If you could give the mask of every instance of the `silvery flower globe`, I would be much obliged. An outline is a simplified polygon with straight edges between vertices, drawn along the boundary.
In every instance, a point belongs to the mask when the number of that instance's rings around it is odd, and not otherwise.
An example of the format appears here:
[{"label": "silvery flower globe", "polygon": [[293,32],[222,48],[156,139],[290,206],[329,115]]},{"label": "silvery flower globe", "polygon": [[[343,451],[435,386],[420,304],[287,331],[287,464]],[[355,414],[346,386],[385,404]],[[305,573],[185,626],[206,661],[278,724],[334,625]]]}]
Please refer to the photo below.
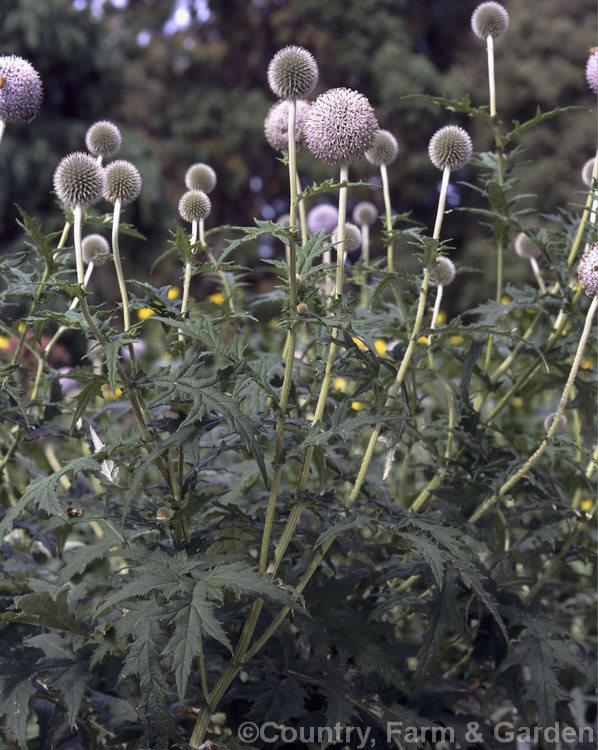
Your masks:
[{"label": "silvery flower globe", "polygon": [[205,193],[210,193],[215,188],[217,180],[216,173],[212,167],[204,163],[195,163],[187,169],[184,180],[186,187],[190,190],[199,190]]},{"label": "silvery flower globe", "polygon": [[[264,131],[267,141],[275,150],[283,152],[288,152],[288,117],[289,105],[288,101],[282,100],[271,107],[264,121]],[[308,101],[301,99],[296,101],[295,130],[295,139],[297,150],[301,149],[304,145],[303,130],[311,106]]]},{"label": "silvery flower globe", "polygon": [[598,292],[598,243],[594,243],[588,247],[582,256],[578,268],[578,279],[586,295],[593,298]]},{"label": "silvery flower globe", "polygon": [[354,222],[359,225],[364,224],[370,226],[374,224],[378,219],[378,211],[375,205],[368,201],[361,201],[355,205],[352,215]]},{"label": "silvery flower globe", "polygon": [[209,198],[203,191],[197,190],[190,190],[181,197],[179,204],[179,213],[184,220],[190,222],[203,220],[208,216],[211,210],[211,203]]},{"label": "silvery flower globe", "polygon": [[500,4],[496,2],[484,2],[475,9],[471,18],[471,27],[475,34],[480,38],[485,40],[489,36],[496,38],[500,37],[507,31],[509,23],[509,15],[506,9]]},{"label": "silvery flower globe", "polygon": [[525,233],[521,232],[516,236],[514,246],[516,254],[525,259],[537,258],[541,256],[541,249],[530,239],[529,239]]},{"label": "silvery flower globe", "polygon": [[309,211],[306,218],[308,229],[314,233],[320,230],[330,233],[337,227],[338,221],[338,209],[334,206],[330,204],[319,204]]},{"label": "silvery flower globe", "polygon": [[435,167],[441,170],[447,168],[453,171],[459,170],[469,161],[473,150],[471,138],[463,128],[456,126],[445,126],[437,131],[430,140],[428,151],[429,157]]},{"label": "silvery flower globe", "polygon": [[43,94],[41,80],[38,73],[30,63],[21,57],[11,55],[9,56],[0,56],[0,119],[9,124],[17,124],[30,122],[35,116],[41,104]]},{"label": "silvery flower globe", "polygon": [[[348,222],[344,224],[344,235],[343,250],[348,253],[357,249],[361,243],[361,231],[355,224]],[[337,231],[332,234],[331,242],[334,244],[338,243]]]},{"label": "silvery flower globe", "polygon": [[96,233],[85,236],[82,241],[82,250],[83,260],[87,263],[94,262],[95,265],[103,265],[108,259],[108,253],[110,253],[110,246],[105,237]]},{"label": "silvery flower globe", "polygon": [[54,189],[60,201],[72,207],[86,208],[98,202],[103,195],[106,183],[104,170],[91,155],[83,152],[74,152],[61,160],[56,168],[53,179]]},{"label": "silvery flower globe", "polygon": [[312,54],[304,48],[294,45],[289,45],[276,53],[269,64],[267,74],[268,82],[272,91],[278,98],[288,100],[305,98],[313,91],[318,79],[318,66]]},{"label": "silvery flower globe", "polygon": [[442,256],[437,259],[436,266],[430,270],[430,284],[437,286],[445,286],[451,283],[454,279],[456,274],[454,263],[447,257]]},{"label": "silvery flower globe", "polygon": [[105,169],[106,177],[106,188],[103,196],[109,201],[113,203],[120,199],[122,205],[127,205],[136,199],[141,191],[142,179],[138,169],[130,162],[123,160],[117,160],[109,164]]},{"label": "silvery flower globe", "polygon": [[386,130],[380,130],[376,133],[374,142],[370,149],[366,152],[366,157],[368,161],[376,166],[388,165],[397,158],[398,150],[398,144],[396,139],[390,131]]},{"label": "silvery flower globe", "polygon": [[304,136],[307,147],[316,157],[330,164],[352,163],[362,158],[374,142],[375,135],[379,128],[374,112],[367,98],[358,92],[347,88],[335,88],[320,95],[312,105],[304,129]]},{"label": "silvery flower globe", "polygon": [[86,147],[94,156],[109,157],[113,155],[119,150],[122,140],[120,130],[116,125],[109,121],[97,121],[87,130],[85,138]]}]

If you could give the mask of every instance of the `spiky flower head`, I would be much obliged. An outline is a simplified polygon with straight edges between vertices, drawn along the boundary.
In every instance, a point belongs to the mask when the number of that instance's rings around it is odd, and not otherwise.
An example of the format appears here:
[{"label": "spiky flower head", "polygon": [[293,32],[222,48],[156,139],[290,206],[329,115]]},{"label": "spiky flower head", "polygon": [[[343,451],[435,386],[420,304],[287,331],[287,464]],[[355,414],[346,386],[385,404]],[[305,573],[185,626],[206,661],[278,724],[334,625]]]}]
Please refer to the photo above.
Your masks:
[{"label": "spiky flower head", "polygon": [[[344,237],[343,250],[347,253],[354,251],[361,245],[361,231],[355,224],[348,222],[344,226]],[[331,242],[334,244],[338,243],[337,231],[332,234]]]},{"label": "spiky flower head", "polygon": [[582,180],[586,186],[590,187],[592,180],[592,176],[594,168],[595,160],[595,156],[585,162],[582,168],[581,175]]},{"label": "spiky flower head", "polygon": [[86,208],[98,202],[104,193],[105,185],[105,172],[92,156],[83,152],[75,152],[64,157],[59,163],[55,171],[53,179],[54,189],[60,201],[71,207],[77,207]]},{"label": "spiky flower head", "polygon": [[[288,101],[281,100],[270,108],[264,122],[264,132],[269,144],[277,151],[288,152],[288,117],[289,105]],[[297,149],[300,150],[304,145],[303,130],[311,104],[303,99],[296,101],[295,132],[295,140]]]},{"label": "spiky flower head", "polygon": [[277,52],[269,63],[267,77],[270,88],[278,98],[288,100],[305,98],[312,92],[318,80],[318,67],[314,57],[308,50],[296,45],[290,45]]},{"label": "spiky flower head", "polygon": [[330,204],[319,204],[310,210],[307,215],[307,225],[310,231],[314,233],[319,230],[323,230],[327,233],[331,233],[337,226],[338,222],[338,209],[334,206]]},{"label": "spiky flower head", "polygon": [[82,252],[85,263],[89,263],[94,262],[95,265],[103,265],[108,259],[110,251],[110,246],[105,237],[99,234],[90,234],[83,238],[82,243]]},{"label": "spiky flower head", "polygon": [[[291,217],[289,213],[286,213],[281,215],[276,219],[276,223],[284,227],[290,227]],[[296,221],[296,228],[300,228],[300,220],[297,216]]]},{"label": "spiky flower head", "polygon": [[429,157],[435,167],[441,170],[448,168],[452,171],[460,170],[469,160],[472,154],[473,148],[471,139],[468,133],[461,127],[448,125],[440,129],[434,134],[429,143],[428,151]]},{"label": "spiky flower head", "polygon": [[586,295],[593,298],[598,292],[598,243],[594,243],[588,247],[582,256],[578,268],[578,279],[582,286]]},{"label": "spiky flower head", "polygon": [[522,258],[530,259],[540,257],[541,251],[539,247],[530,239],[529,239],[525,233],[520,232],[515,239],[514,246],[516,254]]},{"label": "spiky flower head", "polygon": [[21,57],[11,55],[9,56],[0,56],[0,119],[9,124],[17,124],[30,122],[35,116],[41,104],[43,94],[41,80],[38,73],[30,63]]},{"label": "spiky flower head", "polygon": [[106,186],[104,197],[109,201],[113,203],[120,199],[122,205],[127,205],[136,199],[141,191],[142,181],[141,176],[137,168],[130,162],[123,160],[117,160],[109,164],[106,168]]},{"label": "spiky flower head", "polygon": [[451,283],[454,279],[456,273],[454,264],[449,258],[442,256],[437,259],[436,266],[430,270],[430,284],[437,286],[445,286]]},{"label": "spiky flower head", "polygon": [[181,197],[179,204],[179,213],[184,220],[190,222],[203,220],[210,214],[211,208],[211,202],[205,192],[198,190],[190,190]]},{"label": "spiky flower head", "polygon": [[304,136],[307,147],[315,156],[330,164],[352,163],[360,159],[374,143],[375,135],[379,128],[374,112],[367,98],[356,91],[346,88],[335,88],[321,94],[312,105],[304,129]]},{"label": "spiky flower head", "polygon": [[379,130],[375,135],[374,143],[369,150],[365,154],[368,161],[376,166],[387,165],[394,161],[398,153],[398,144],[396,139],[390,131],[386,130]]},{"label": "spiky flower head", "polygon": [[589,86],[593,93],[598,93],[598,48],[593,48],[588,58],[586,65],[586,79]]},{"label": "spiky flower head", "polygon": [[116,125],[109,121],[99,121],[90,126],[86,133],[85,140],[86,146],[89,152],[95,156],[108,157],[113,156],[120,148],[122,140],[120,130]]},{"label": "spiky flower head", "polygon": [[488,36],[495,38],[502,36],[508,30],[509,20],[509,16],[507,10],[500,4],[496,2],[484,2],[478,6],[474,11],[471,18],[471,27],[475,34],[480,38],[486,40]]},{"label": "spiky flower head", "polygon": [[[553,434],[557,435],[564,434],[567,430],[567,424],[568,424],[566,416],[563,414],[559,419],[557,425]],[[556,411],[546,416],[544,423],[544,428],[546,432],[549,432],[553,424],[554,419],[556,416]]]},{"label": "spiky flower head", "polygon": [[362,226],[364,224],[370,226],[376,222],[378,218],[378,211],[375,205],[368,201],[363,201],[356,204],[353,210],[352,216],[355,223]]},{"label": "spiky flower head", "polygon": [[195,163],[188,168],[185,175],[184,180],[186,187],[190,190],[200,190],[207,194],[211,192],[216,185],[217,179],[216,173],[212,167],[204,163]]}]

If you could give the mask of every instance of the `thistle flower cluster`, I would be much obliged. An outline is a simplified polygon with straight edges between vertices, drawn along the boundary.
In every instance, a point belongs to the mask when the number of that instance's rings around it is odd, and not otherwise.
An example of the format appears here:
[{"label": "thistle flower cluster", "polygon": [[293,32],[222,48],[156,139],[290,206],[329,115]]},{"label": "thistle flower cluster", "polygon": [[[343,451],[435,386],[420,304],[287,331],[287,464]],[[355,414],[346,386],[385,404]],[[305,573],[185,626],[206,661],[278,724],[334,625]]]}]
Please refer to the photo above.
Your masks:
[{"label": "thistle flower cluster", "polygon": [[473,149],[471,138],[467,132],[461,127],[448,125],[438,130],[433,136],[430,141],[428,151],[430,159],[435,167],[441,170],[447,168],[453,171],[461,169],[468,162],[471,157]]},{"label": "thistle flower cluster", "polygon": [[355,205],[352,215],[354,222],[359,225],[366,225],[371,226],[378,220],[378,211],[375,205],[368,201],[361,201]]},{"label": "thistle flower cluster", "polygon": [[114,155],[120,148],[122,141],[120,130],[116,125],[109,121],[103,121],[95,122],[86,132],[85,141],[88,151],[97,157],[109,157]]},{"label": "thistle flower cluster", "polygon": [[585,185],[589,187],[591,186],[593,170],[594,170],[595,158],[596,157],[592,157],[584,163],[581,173],[581,178]]},{"label": "thistle flower cluster", "polygon": [[122,205],[126,205],[134,201],[138,196],[141,190],[142,180],[139,172],[133,164],[124,160],[118,160],[109,164],[105,169],[106,179],[106,185],[104,196],[108,201],[114,203],[119,199]]},{"label": "thistle flower cluster", "polygon": [[73,208],[75,207],[86,208],[98,202],[104,193],[106,186],[105,171],[92,156],[83,152],[75,152],[64,157],[59,163],[55,171],[53,181],[55,191],[60,201]]},{"label": "thistle flower cluster", "polygon": [[375,136],[379,129],[373,110],[367,98],[356,91],[346,88],[334,88],[320,95],[312,105],[304,129],[305,141],[309,150],[318,158],[330,164],[352,163],[363,157],[374,144]]},{"label": "thistle flower cluster", "polygon": [[212,167],[204,163],[195,163],[187,169],[184,179],[185,184],[188,190],[199,190],[207,194],[211,192],[215,188],[217,180],[216,173]]},{"label": "thistle flower cluster", "polygon": [[591,52],[587,60],[585,74],[586,72],[586,80],[590,89],[594,94],[598,94],[598,48],[594,48]]},{"label": "thistle flower cluster", "polygon": [[320,230],[330,233],[337,227],[338,219],[338,209],[334,206],[330,204],[319,204],[310,210],[307,215],[307,225],[310,231],[314,233]]},{"label": "thistle flower cluster", "polygon": [[96,233],[85,236],[82,241],[82,248],[83,260],[88,264],[92,262],[96,265],[102,265],[108,260],[110,251],[110,246],[105,237]]},{"label": "thistle flower cluster", "polygon": [[[277,151],[288,152],[288,122],[289,102],[285,100],[281,100],[270,108],[264,122],[264,133],[269,144]],[[303,99],[296,101],[295,130],[295,139],[297,150],[300,150],[304,145],[303,131],[310,108],[310,103]]]},{"label": "thistle flower cluster", "polygon": [[43,97],[41,80],[39,74],[29,62],[18,56],[12,55],[8,56],[0,56],[0,119],[8,124],[28,123],[34,118],[40,106]]},{"label": "thistle flower cluster", "polygon": [[444,256],[440,256],[437,260],[436,266],[430,270],[430,283],[434,286],[446,286],[454,280],[456,272],[454,263],[448,258]]},{"label": "thistle flower cluster", "polygon": [[[344,235],[343,250],[347,253],[354,251],[361,245],[361,231],[354,223],[346,222],[344,226]],[[338,243],[337,229],[332,235],[331,241],[334,244]]]},{"label": "thistle flower cluster", "polygon": [[272,91],[278,98],[286,100],[295,100],[307,97],[313,90],[318,80],[318,66],[312,54],[302,47],[291,45],[278,51],[269,63],[267,74],[268,82]]},{"label": "thistle flower cluster", "polygon": [[578,270],[578,279],[586,295],[593,298],[598,292],[598,243],[594,243],[586,249],[579,263]]},{"label": "thistle flower cluster", "polygon": [[205,192],[198,190],[189,190],[180,199],[178,207],[180,215],[186,221],[191,222],[204,220],[210,214],[211,208],[211,202]]},{"label": "thistle flower cluster", "polygon": [[387,165],[396,159],[398,152],[398,144],[394,135],[387,130],[379,130],[375,135],[374,143],[365,155],[367,160],[375,166]]},{"label": "thistle flower cluster", "polygon": [[496,2],[484,2],[475,9],[471,18],[471,26],[474,33],[480,38],[486,40],[489,35],[493,38],[497,38],[503,35],[507,31],[509,23],[509,15],[506,9],[500,4]]},{"label": "thistle flower cluster", "polygon": [[521,232],[517,236],[515,240],[514,246],[516,254],[522,258],[528,259],[540,257],[541,253],[540,249],[533,241],[529,239],[525,233]]}]

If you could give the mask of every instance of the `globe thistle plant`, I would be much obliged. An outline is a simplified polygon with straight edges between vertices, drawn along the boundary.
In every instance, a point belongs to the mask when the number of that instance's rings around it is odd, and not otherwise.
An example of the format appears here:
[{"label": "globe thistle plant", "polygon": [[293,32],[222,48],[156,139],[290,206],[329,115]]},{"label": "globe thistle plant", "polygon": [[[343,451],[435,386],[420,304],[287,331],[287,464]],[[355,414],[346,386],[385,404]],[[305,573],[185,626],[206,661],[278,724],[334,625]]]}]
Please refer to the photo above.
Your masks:
[{"label": "globe thistle plant", "polygon": [[[371,148],[366,153],[366,158],[373,164],[380,168],[383,190],[386,218],[386,228],[389,233],[392,232],[392,218],[387,165],[396,159],[398,152],[398,145],[395,136],[387,130],[380,130],[376,133],[374,142]],[[387,247],[387,267],[389,272],[393,273],[393,244],[391,240]]]},{"label": "globe thistle plant", "polygon": [[[282,100],[272,106],[266,116],[264,123],[264,133],[269,144],[277,151],[288,153],[288,127],[289,101]],[[309,102],[303,99],[296,100],[295,137],[295,142],[296,150],[299,151],[304,147],[303,129],[311,106]]]},{"label": "globe thistle plant", "polygon": [[[437,257],[436,264],[430,270],[429,279],[429,283],[437,288],[431,323],[431,330],[435,328],[440,309],[440,305],[442,300],[444,287],[450,284],[455,279],[456,272],[454,263],[446,256]],[[428,338],[428,347],[430,347],[432,340],[432,334]]]},{"label": "globe thistle plant", "polygon": [[539,267],[537,260],[541,255],[541,250],[524,232],[520,232],[515,239],[514,248],[517,255],[522,258],[529,260],[533,272],[539,287],[541,293],[545,293],[546,289]]},{"label": "globe thistle plant", "polygon": [[269,63],[267,77],[270,88],[278,98],[286,100],[295,100],[307,97],[313,90],[318,80],[318,66],[312,54],[304,48],[294,45],[290,45],[277,52]]},{"label": "globe thistle plant", "polygon": [[18,124],[30,122],[35,116],[42,102],[43,94],[41,79],[37,71],[26,59],[13,55],[8,56],[0,56],[0,142],[7,124]]},{"label": "globe thistle plant", "polygon": [[330,235],[338,225],[338,208],[331,204],[323,203],[317,205],[310,210],[307,215],[307,225],[310,231],[314,233],[320,230],[323,230]]},{"label": "globe thistle plant", "polygon": [[188,168],[185,174],[184,181],[188,190],[199,190],[206,194],[210,193],[215,188],[217,181],[216,173],[212,167],[204,163],[195,163]]},{"label": "globe thistle plant", "polygon": [[116,125],[109,121],[104,120],[95,123],[86,131],[85,141],[88,151],[96,157],[100,164],[103,158],[112,157],[120,148],[122,140],[120,130]]},{"label": "globe thistle plant", "polygon": [[101,166],[88,154],[81,152],[74,152],[61,160],[56,168],[53,179],[54,189],[60,201],[74,209],[74,230],[75,252],[77,272],[77,282],[82,285],[84,281],[83,261],[81,235],[82,223],[82,209],[89,207],[99,201],[105,189],[105,173]]},{"label": "globe thistle plant", "polygon": [[[180,216],[192,225],[191,241],[191,252],[195,254],[198,237],[202,247],[206,247],[205,236],[205,227],[204,222],[211,212],[211,202],[208,196],[202,190],[191,189],[184,194],[179,201],[178,207]],[[181,308],[181,316],[185,317],[188,305],[191,275],[191,261],[186,259],[183,287],[183,294]],[[180,331],[178,339],[183,340],[183,335]]]},{"label": "globe thistle plant", "polygon": [[104,236],[96,233],[85,236],[82,241],[82,245],[83,261],[87,264],[103,265],[108,259],[110,251],[110,245]]},{"label": "globe thistle plant", "polygon": [[[361,243],[361,232],[358,226],[350,222],[346,222],[344,226],[344,245],[343,247],[345,254],[358,249]],[[338,240],[338,228],[333,234],[331,238],[332,243],[336,244]]]},{"label": "globe thistle plant", "polygon": [[[375,205],[368,201],[361,201],[355,205],[352,215],[353,221],[360,227],[363,263],[367,266],[370,260],[369,248],[370,226],[374,224],[378,218],[378,211]],[[360,301],[363,307],[367,306],[367,273],[361,285]]]},{"label": "globe thistle plant", "polygon": [[581,178],[583,182],[587,187],[591,187],[593,180],[593,175],[596,159],[597,158],[593,157],[587,160],[584,164],[581,171]]},{"label": "globe thistle plant", "polygon": [[449,180],[451,171],[459,170],[466,165],[472,154],[472,145],[471,138],[465,130],[457,126],[445,126],[437,131],[430,140],[428,150],[429,157],[435,167],[443,171],[443,175],[435,227],[433,236],[435,240],[439,238],[444,211]]},{"label": "globe thistle plant", "polygon": [[[123,307],[123,318],[124,330],[128,331],[130,327],[130,316],[127,292],[120,258],[119,239],[119,228],[121,207],[134,201],[139,195],[142,184],[141,176],[137,168],[130,162],[123,160],[118,160],[109,164],[106,168],[106,185],[104,196],[108,201],[114,204],[112,234],[112,251]],[[134,354],[131,358],[134,365]]]},{"label": "globe thistle plant", "polygon": [[487,46],[488,73],[490,97],[490,114],[493,118],[496,114],[495,76],[494,71],[494,39],[500,37],[507,31],[509,23],[509,14],[503,6],[495,2],[484,2],[474,10],[471,20],[471,25],[474,32],[479,38],[486,40]]},{"label": "globe thistle plant", "polygon": [[[566,433],[568,424],[568,420],[564,414],[562,414],[553,432],[554,435],[560,435]],[[556,413],[554,412],[548,415],[547,415],[544,421],[544,428],[546,432],[549,432],[553,425],[555,419]]]}]

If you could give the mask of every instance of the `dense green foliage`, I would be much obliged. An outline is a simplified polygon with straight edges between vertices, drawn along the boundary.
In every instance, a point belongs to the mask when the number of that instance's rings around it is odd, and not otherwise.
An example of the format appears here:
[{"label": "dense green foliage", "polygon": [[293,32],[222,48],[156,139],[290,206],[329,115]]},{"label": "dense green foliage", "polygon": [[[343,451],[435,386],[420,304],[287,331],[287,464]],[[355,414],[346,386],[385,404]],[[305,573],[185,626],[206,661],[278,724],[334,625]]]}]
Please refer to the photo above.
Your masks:
[{"label": "dense green foliage", "polygon": [[[88,119],[74,62],[63,80],[73,82],[75,144],[59,118],[39,118],[44,151],[28,150],[8,130],[0,148],[3,174],[19,175],[19,163],[43,162],[35,187],[45,202],[24,196],[15,210],[1,193],[12,238],[0,260],[0,710],[3,748],[196,748],[208,737],[219,747],[252,747],[236,734],[244,721],[292,727],[361,727],[377,747],[386,747],[389,721],[424,733],[398,747],[444,749],[422,730],[449,729],[453,747],[516,748],[496,735],[496,725],[586,727],[595,733],[596,575],[596,340],[589,337],[566,409],[567,430],[547,436],[546,418],[558,408],[586,322],[587,302],[574,273],[585,244],[598,239],[590,198],[571,189],[565,209],[534,202],[523,188],[530,165],[521,143],[543,143],[565,121],[584,131],[586,111],[560,108],[519,101],[529,117],[490,119],[485,97],[444,98],[433,67],[448,68],[456,50],[449,44],[424,61],[413,43],[434,33],[406,3],[262,3],[213,3],[210,24],[197,22],[197,34],[222,31],[184,53],[184,33],[161,37],[140,51],[135,40],[145,21],[141,8],[167,22],[172,4],[132,2],[101,20],[122,43],[106,55],[94,50],[115,96],[143,74],[117,105],[125,123],[143,119],[143,133],[123,127],[123,154],[137,163],[145,181],[140,200],[121,226],[121,248],[160,259],[156,274],[140,273],[126,283],[134,326],[123,333],[120,307],[98,303],[96,280],[117,289],[112,263],[96,270],[86,295],[73,276],[73,212],[51,200],[52,149],[79,147],[88,123],[105,115],[95,100]],[[264,82],[269,54],[259,36],[275,47],[291,42],[308,45],[318,57],[324,87],[351,84],[372,96],[382,128],[399,121],[421,142],[416,158],[423,165],[428,136],[444,122],[470,124],[476,153],[462,176],[462,204],[448,215],[439,240],[432,237],[434,206],[423,200],[413,216],[406,195],[397,198],[393,229],[373,228],[371,264],[352,256],[338,297],[329,291],[330,268],[321,262],[330,238],[322,231],[299,234],[263,217],[245,185],[253,173],[263,177],[263,200],[287,194],[286,166],[262,144],[259,123],[269,102]],[[214,225],[206,246],[192,247],[189,233],[172,218],[186,164],[202,159],[218,167]],[[431,323],[436,289],[427,282],[438,255],[455,256],[453,227],[461,237],[484,237],[485,268],[457,269],[492,291],[468,307],[457,283],[444,288],[443,316]],[[528,267],[522,283],[496,284],[496,261],[525,227],[532,211],[548,211],[543,227],[526,230],[539,249],[545,292],[538,288]],[[33,20],[61,7],[65,26],[53,38],[67,63],[76,42],[81,56],[101,23],[57,0],[13,17],[31,22],[31,59],[37,36]],[[334,203],[343,189],[332,169],[310,164],[307,208],[324,199]],[[75,333],[87,352],[66,376],[58,370],[73,354],[59,343],[49,353],[43,349],[60,325]],[[350,173],[349,199],[383,200],[364,165]],[[164,278],[165,266],[178,285],[186,263],[193,266],[192,302],[187,316]],[[95,208],[83,212],[84,232],[107,231],[114,217]],[[397,100],[398,48],[409,58],[410,79],[400,79],[402,93],[438,95]],[[114,60],[135,50],[147,59],[117,75]],[[328,362],[332,378],[321,419],[313,418]],[[248,268],[261,243],[273,248],[272,257]],[[386,243],[395,242],[395,273],[386,270]],[[202,89],[201,107],[181,92],[193,85]],[[53,77],[39,65],[50,102]],[[168,59],[172,76],[151,76]],[[297,289],[288,277],[295,247]],[[335,23],[348,31],[331,45]],[[462,27],[468,24],[470,9],[456,12]],[[387,32],[403,44],[380,43]],[[130,343],[145,343],[131,360]],[[247,129],[225,125],[228,115]]]}]

